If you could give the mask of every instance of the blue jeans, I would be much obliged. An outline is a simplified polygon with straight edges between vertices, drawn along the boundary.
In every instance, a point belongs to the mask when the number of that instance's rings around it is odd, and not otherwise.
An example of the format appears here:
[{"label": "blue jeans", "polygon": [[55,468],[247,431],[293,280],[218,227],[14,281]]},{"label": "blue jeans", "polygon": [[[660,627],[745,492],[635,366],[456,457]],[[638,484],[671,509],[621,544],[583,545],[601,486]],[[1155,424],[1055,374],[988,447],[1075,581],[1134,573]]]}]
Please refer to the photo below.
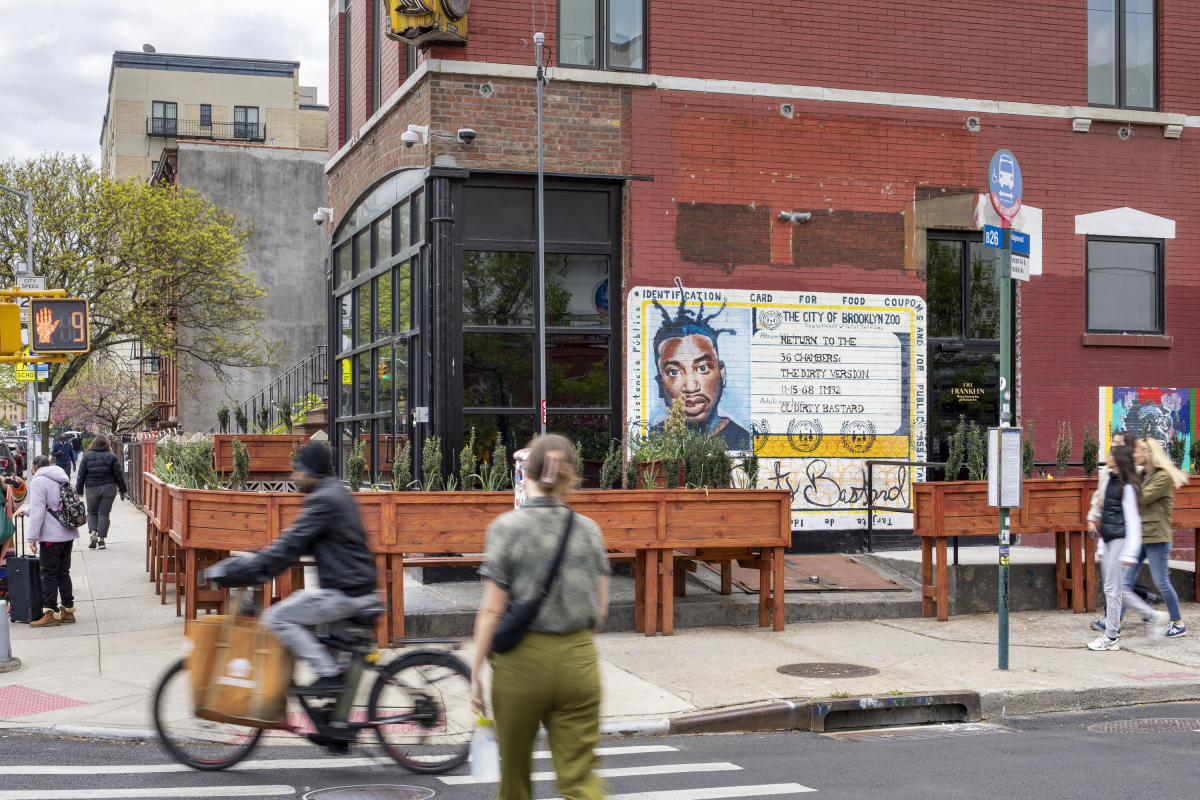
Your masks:
[{"label": "blue jeans", "polygon": [[1136,582],[1137,575],[1143,562],[1148,562],[1154,584],[1163,597],[1172,621],[1182,619],[1177,594],[1170,582],[1168,561],[1172,545],[1171,542],[1144,543],[1137,563],[1128,567],[1125,576],[1125,589],[1131,592]]}]

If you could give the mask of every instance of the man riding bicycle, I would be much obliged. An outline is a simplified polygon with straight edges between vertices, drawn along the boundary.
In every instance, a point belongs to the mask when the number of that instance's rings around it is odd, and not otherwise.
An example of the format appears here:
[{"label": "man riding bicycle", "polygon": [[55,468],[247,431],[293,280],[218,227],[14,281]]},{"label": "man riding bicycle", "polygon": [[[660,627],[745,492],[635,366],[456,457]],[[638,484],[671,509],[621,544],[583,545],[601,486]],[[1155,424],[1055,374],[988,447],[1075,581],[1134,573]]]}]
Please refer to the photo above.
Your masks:
[{"label": "man riding bicycle", "polygon": [[301,556],[314,554],[321,588],[300,590],[264,611],[263,620],[287,648],[310,664],[318,676],[310,686],[296,688],[297,693],[308,695],[331,695],[343,691],[342,669],[308,627],[349,618],[359,611],[379,602],[376,592],[376,569],[356,505],[337,477],[331,476],[331,451],[322,443],[311,443],[301,448],[291,477],[307,496],[301,515],[285,533],[267,549],[247,557],[223,562],[217,581],[227,585],[262,584],[295,564]]}]

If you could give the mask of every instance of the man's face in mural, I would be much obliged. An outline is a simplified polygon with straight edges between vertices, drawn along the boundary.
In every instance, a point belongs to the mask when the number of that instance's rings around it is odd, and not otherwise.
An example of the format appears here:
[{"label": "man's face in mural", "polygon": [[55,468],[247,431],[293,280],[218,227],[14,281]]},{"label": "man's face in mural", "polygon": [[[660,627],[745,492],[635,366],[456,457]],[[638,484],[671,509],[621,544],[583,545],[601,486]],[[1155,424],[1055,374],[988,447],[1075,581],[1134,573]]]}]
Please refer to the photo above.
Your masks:
[{"label": "man's face in mural", "polygon": [[1139,412],[1139,420],[1143,437],[1156,439],[1166,448],[1169,444],[1173,436],[1173,425],[1170,413],[1163,409],[1156,407],[1144,407]]},{"label": "man's face in mural", "polygon": [[657,368],[664,392],[666,405],[670,406],[676,397],[681,397],[685,404],[686,414],[689,422],[702,422],[712,417],[719,405],[723,387],[724,371],[713,343],[709,337],[697,333],[683,337],[668,339],[661,345],[658,357]]}]

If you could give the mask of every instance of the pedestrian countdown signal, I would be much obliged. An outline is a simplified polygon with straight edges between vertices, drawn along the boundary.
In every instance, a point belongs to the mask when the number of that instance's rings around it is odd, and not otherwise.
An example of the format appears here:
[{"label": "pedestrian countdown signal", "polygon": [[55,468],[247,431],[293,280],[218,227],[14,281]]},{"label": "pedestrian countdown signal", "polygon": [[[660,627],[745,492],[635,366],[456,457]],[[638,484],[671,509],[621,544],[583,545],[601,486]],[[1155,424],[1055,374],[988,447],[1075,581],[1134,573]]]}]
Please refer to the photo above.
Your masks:
[{"label": "pedestrian countdown signal", "polygon": [[88,302],[86,298],[52,298],[46,299],[30,298],[30,324],[32,348],[35,353],[81,353],[90,350],[90,333],[88,317]]}]

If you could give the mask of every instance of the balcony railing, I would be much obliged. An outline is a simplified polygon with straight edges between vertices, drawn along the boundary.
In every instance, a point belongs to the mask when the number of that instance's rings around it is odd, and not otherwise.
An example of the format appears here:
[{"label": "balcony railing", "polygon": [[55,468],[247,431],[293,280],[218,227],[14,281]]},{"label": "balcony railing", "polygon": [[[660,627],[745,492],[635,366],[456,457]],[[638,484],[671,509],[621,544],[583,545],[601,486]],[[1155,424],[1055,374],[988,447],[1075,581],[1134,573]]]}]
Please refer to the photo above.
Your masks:
[{"label": "balcony railing", "polygon": [[203,125],[200,120],[181,120],[159,117],[146,117],[146,134],[153,137],[196,139],[206,139],[216,141],[239,141],[262,142],[266,140],[266,125],[257,123],[235,122],[213,122]]},{"label": "balcony railing", "polygon": [[[269,410],[271,427],[281,424],[279,413],[281,403],[287,401],[293,410],[294,419],[298,419],[301,414],[328,404],[328,366],[326,346],[320,345],[301,360],[289,368],[264,388],[240,404],[249,422],[249,430],[253,431],[257,425],[260,411],[264,407]],[[231,417],[230,427],[232,432],[236,432],[237,428]],[[208,433],[217,433],[217,425],[208,429]]]}]

